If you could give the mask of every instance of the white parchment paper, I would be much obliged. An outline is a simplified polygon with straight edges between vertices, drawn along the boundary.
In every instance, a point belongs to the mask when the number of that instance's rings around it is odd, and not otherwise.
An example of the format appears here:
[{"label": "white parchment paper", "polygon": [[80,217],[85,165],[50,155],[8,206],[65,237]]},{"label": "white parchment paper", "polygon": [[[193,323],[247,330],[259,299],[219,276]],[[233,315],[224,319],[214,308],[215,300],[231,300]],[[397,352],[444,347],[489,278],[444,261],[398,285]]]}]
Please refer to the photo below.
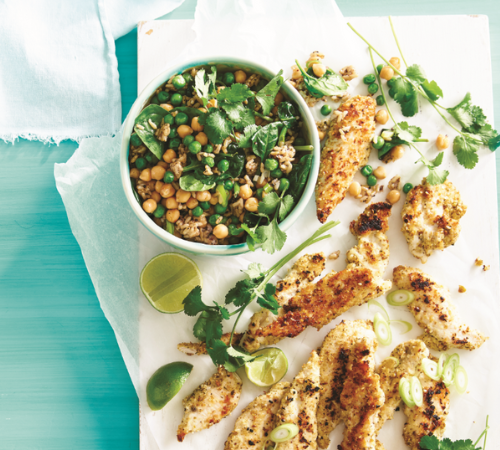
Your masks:
[{"label": "white parchment paper", "polygon": [[[118,161],[121,133],[113,138],[85,140],[68,163],[55,166],[56,182],[65,204],[72,229],[79,243],[103,309],[114,330],[141,404],[141,442],[144,449],[221,449],[239,413],[262,389],[249,384],[243,372],[244,387],[240,403],[231,416],[208,430],[187,436],[183,444],[177,443],[175,435],[182,416],[182,399],[215,372],[209,357],[187,357],[175,349],[179,342],[192,340],[193,319],[183,315],[162,315],[152,308],[140,293],[137,276],[145,263],[155,255],[172,249],[147,232],[136,220],[127,203],[119,181]],[[498,247],[495,165],[494,154],[481,151],[479,165],[472,172],[463,169],[448,149],[443,164],[451,173],[450,180],[457,186],[468,209],[462,221],[462,233],[456,245],[434,255],[423,265],[410,254],[401,231],[401,200],[393,209],[389,234],[391,256],[386,278],[391,279],[392,268],[400,264],[420,267],[448,287],[460,312],[472,326],[480,328],[491,339],[475,352],[458,351],[469,376],[469,392],[461,396],[453,391],[446,435],[455,438],[475,438],[482,431],[486,414],[490,414],[490,425],[499,422],[497,402],[500,398],[496,376],[499,364]],[[367,94],[361,78],[372,71],[367,49],[346,26],[337,5],[325,0],[312,2],[216,1],[201,0],[197,6],[194,28],[197,37],[172,64],[186,58],[217,54],[241,56],[254,59],[276,70],[283,68],[289,77],[294,58],[304,61],[313,49],[326,53],[326,63],[335,70],[353,64],[361,77],[351,82],[351,92]],[[491,75],[487,21],[484,17],[462,17],[452,18],[397,18],[395,22],[407,60],[421,63],[445,90],[445,105],[456,105],[470,85],[474,101],[492,118]],[[303,216],[288,232],[288,239],[282,252],[271,256],[261,252],[234,257],[193,257],[203,274],[203,297],[206,302],[221,299],[251,261],[258,261],[269,267],[313,233],[319,227],[312,198]],[[145,401],[145,385],[157,367],[176,360],[186,360],[194,365],[193,372],[179,394],[162,411],[152,412]],[[309,329],[294,339],[286,339],[278,344],[288,355],[289,370],[285,380],[291,380],[306,360],[311,350],[319,346],[327,332],[343,319],[372,318],[374,313],[365,305],[351,310],[320,331]],[[338,261],[328,261],[327,270],[342,270],[346,252],[356,242],[347,229],[349,224],[366,206],[348,197],[330,217],[342,223],[332,230],[332,237],[307,251],[342,252]],[[391,38],[388,22],[381,18],[353,19],[353,24],[387,56],[396,56],[397,49]],[[427,104],[421,104],[421,113],[409,121],[422,127],[430,142],[421,146],[423,152],[433,158],[437,154],[433,142],[438,133],[454,134]],[[418,184],[426,172],[414,163],[419,157],[407,149],[404,159],[386,166],[387,182],[396,173],[406,182]],[[406,308],[388,307],[391,318],[409,320],[415,328],[402,337],[395,325],[393,345],[379,348],[379,360],[389,355],[395,345],[419,335],[421,331]],[[401,433],[405,416],[397,412],[395,419],[384,426],[380,437],[387,449],[405,448]],[[443,64],[442,53],[452,54],[457,47],[468,65],[458,72],[453,64]],[[493,428],[488,439],[494,449],[500,442],[500,430]],[[473,264],[476,257],[483,259],[492,269],[485,273]],[[331,448],[336,448],[341,439],[341,426],[335,430]],[[239,325],[243,331],[254,309],[249,308]],[[379,163],[374,153],[369,163],[376,168]],[[459,283],[467,288],[466,294],[458,294]],[[374,200],[384,201],[387,190]]]}]

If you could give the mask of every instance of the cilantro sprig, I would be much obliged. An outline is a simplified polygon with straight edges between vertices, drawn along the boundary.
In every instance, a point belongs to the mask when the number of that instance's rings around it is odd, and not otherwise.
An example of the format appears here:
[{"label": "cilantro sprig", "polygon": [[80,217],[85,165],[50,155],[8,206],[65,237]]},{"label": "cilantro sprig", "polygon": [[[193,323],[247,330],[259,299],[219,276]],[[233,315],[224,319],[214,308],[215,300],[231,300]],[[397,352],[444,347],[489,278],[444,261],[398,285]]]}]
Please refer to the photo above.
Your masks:
[{"label": "cilantro sprig", "polygon": [[[401,50],[391,18],[389,17],[392,31],[402,59],[407,68],[406,73],[402,72],[381,55],[352,25],[348,23],[349,27],[389,66],[398,74],[400,78],[396,78],[391,87],[390,94],[400,105],[403,115],[410,117],[418,113],[418,96],[422,97],[428,101],[447,124],[458,133],[453,142],[453,152],[462,166],[468,169],[474,168],[478,161],[477,151],[483,146],[487,146],[491,151],[495,151],[500,145],[500,135],[488,124],[481,108],[472,104],[469,92],[459,104],[451,108],[447,108],[435,102],[444,95],[435,81],[428,81],[422,67],[416,64],[408,66]],[[454,124],[443,114],[442,109],[451,115],[460,125],[461,129]]]},{"label": "cilantro sprig", "polygon": [[[255,300],[263,308],[269,309],[274,315],[278,313],[279,305],[275,297],[276,288],[270,281],[282,267],[303,250],[311,245],[331,237],[327,232],[340,222],[332,221],[322,226],[308,239],[267,270],[259,263],[251,263],[247,270],[242,271],[248,276],[244,279],[239,281],[226,294],[223,306],[214,301],[212,305],[205,304],[202,299],[202,290],[200,286],[195,287],[183,301],[185,314],[189,316],[199,316],[193,328],[193,335],[200,340],[205,341],[207,346],[207,351],[215,365],[224,365],[227,370],[233,372],[243,365],[254,358],[242,349],[232,345],[234,333],[238,323],[245,309]],[[222,341],[222,330],[224,321],[230,320],[232,316],[236,316],[232,329],[228,345]]]}]

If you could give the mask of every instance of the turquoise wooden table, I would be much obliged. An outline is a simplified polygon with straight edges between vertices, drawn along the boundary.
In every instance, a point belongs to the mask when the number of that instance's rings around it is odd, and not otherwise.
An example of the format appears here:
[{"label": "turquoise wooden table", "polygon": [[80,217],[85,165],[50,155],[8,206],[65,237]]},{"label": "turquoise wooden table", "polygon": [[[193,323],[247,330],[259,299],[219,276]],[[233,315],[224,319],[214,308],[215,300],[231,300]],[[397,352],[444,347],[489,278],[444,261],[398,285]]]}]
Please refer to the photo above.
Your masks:
[{"label": "turquoise wooden table", "polygon": [[[54,183],[53,164],[68,160],[78,145],[68,141],[58,146],[48,146],[35,142],[20,141],[14,145],[0,143],[0,420],[0,450],[88,450],[135,449],[139,448],[138,429],[138,401],[122,359],[112,330],[102,313],[79,248],[71,232],[63,205]],[[500,128],[500,6],[497,0],[440,0],[404,1],[338,0],[338,4],[346,16],[420,15],[433,14],[484,14],[489,15],[494,79],[496,129]],[[117,41],[117,47],[124,117],[135,99],[137,62],[136,33],[132,32]],[[178,10],[164,18],[193,19],[195,0],[187,0]],[[497,153],[497,174],[500,165]]]}]

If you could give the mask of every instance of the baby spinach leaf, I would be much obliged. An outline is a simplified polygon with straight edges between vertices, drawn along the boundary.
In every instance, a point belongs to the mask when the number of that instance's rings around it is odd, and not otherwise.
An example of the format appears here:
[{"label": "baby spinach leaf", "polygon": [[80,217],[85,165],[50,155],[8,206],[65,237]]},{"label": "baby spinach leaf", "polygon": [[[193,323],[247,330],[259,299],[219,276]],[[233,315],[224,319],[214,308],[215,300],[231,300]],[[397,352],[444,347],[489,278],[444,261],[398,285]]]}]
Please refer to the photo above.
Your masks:
[{"label": "baby spinach leaf", "polygon": [[228,174],[230,178],[238,178],[242,172],[244,168],[246,161],[246,157],[245,159],[244,153],[237,153],[232,158],[228,158],[229,162],[229,167],[225,174]]},{"label": "baby spinach leaf", "polygon": [[161,159],[163,155],[163,148],[162,144],[155,136],[155,130],[150,126],[149,119],[157,126],[159,126],[163,117],[169,113],[168,111],[158,105],[152,104],[146,107],[137,117],[135,120],[134,130],[151,152],[159,159]]},{"label": "baby spinach leaf", "polygon": [[237,103],[241,103],[249,98],[254,96],[255,94],[251,91],[249,87],[243,84],[239,83],[234,83],[231,87],[223,89],[220,92],[217,96],[217,101],[220,102]]},{"label": "baby spinach leaf", "polygon": [[214,182],[205,183],[205,182],[199,179],[193,174],[188,174],[183,176],[179,180],[179,184],[181,188],[186,191],[202,191],[212,189],[216,183]]},{"label": "baby spinach leaf", "polygon": [[198,117],[202,114],[203,114],[200,110],[196,108],[188,107],[180,106],[182,107],[177,107],[172,110],[172,112],[174,111],[181,112],[185,113],[191,119],[195,118],[193,117]]},{"label": "baby spinach leaf", "polygon": [[254,154],[258,156],[263,160],[266,158],[269,153],[275,146],[278,140],[279,136],[279,131],[282,124],[278,122],[274,122],[263,127],[258,130],[254,135],[252,139],[252,150]]},{"label": "baby spinach leaf", "polygon": [[399,138],[396,136],[391,139],[391,141],[386,141],[381,149],[378,150],[378,158],[381,159],[388,153],[396,146],[399,145],[408,145],[408,142]]},{"label": "baby spinach leaf", "polygon": [[309,92],[317,97],[340,95],[346,92],[348,85],[346,81],[341,76],[330,69],[320,78],[318,78],[307,74],[296,59],[296,64],[304,78],[304,82]]},{"label": "baby spinach leaf", "polygon": [[285,124],[285,127],[289,129],[294,127],[297,123],[295,107],[289,102],[281,102],[278,108],[278,116],[281,121]]},{"label": "baby spinach leaf", "polygon": [[209,112],[199,117],[203,117],[203,125],[206,125],[204,130],[207,135],[208,139],[212,142],[216,144],[222,144],[225,139],[232,133],[233,129],[233,124],[228,120],[225,112],[219,109],[215,108],[210,108]]},{"label": "baby spinach leaf", "polygon": [[257,100],[262,106],[262,113],[267,116],[271,111],[274,106],[274,102],[275,98],[281,87],[283,83],[283,70],[280,70],[276,76],[270,80],[268,84],[258,92],[255,96]]},{"label": "baby spinach leaf", "polygon": [[251,145],[251,140],[256,133],[261,127],[260,127],[256,125],[250,125],[246,127],[245,126],[243,133],[243,135],[240,135],[238,142],[239,147],[244,148],[249,148]]},{"label": "baby spinach leaf", "polygon": [[313,155],[306,155],[301,158],[299,162],[293,169],[288,178],[290,183],[290,186],[288,191],[291,196],[297,201],[299,200],[305,187],[310,171],[311,171]]}]

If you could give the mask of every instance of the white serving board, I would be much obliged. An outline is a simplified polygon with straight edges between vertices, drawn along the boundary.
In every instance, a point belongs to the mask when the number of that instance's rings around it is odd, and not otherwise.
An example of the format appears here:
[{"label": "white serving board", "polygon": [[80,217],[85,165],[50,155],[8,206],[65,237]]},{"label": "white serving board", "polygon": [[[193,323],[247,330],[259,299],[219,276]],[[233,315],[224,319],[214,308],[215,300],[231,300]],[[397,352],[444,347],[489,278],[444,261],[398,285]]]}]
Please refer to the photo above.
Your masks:
[{"label": "white serving board", "polygon": [[[500,395],[496,374],[500,367],[499,330],[500,312],[497,301],[499,289],[498,240],[495,159],[488,151],[481,151],[479,166],[473,171],[466,171],[457,164],[451,150],[447,150],[443,165],[451,172],[450,179],[459,189],[468,210],[462,222],[462,233],[456,245],[434,255],[423,265],[410,255],[401,232],[401,200],[393,209],[389,234],[391,257],[386,279],[392,279],[392,269],[399,264],[414,265],[431,274],[451,290],[453,298],[460,312],[472,325],[480,328],[491,338],[481,349],[474,352],[458,351],[469,374],[469,393],[461,396],[453,393],[446,435],[455,439],[477,437],[483,428],[486,414],[490,414],[491,428],[487,445],[497,449],[500,443],[500,429],[495,427],[500,421],[497,403]],[[488,21],[486,16],[395,17],[398,34],[409,64],[418,63],[428,70],[429,79],[435,79],[445,92],[446,105],[452,106],[459,102],[467,90],[471,90],[474,103],[482,106],[489,119],[493,122],[492,85]],[[154,311],[145,300],[140,299],[140,377],[142,389],[156,368],[171,361],[184,360],[194,364],[195,369],[180,394],[160,412],[141,411],[141,449],[221,449],[241,410],[262,391],[249,383],[244,376],[244,390],[239,406],[231,416],[209,430],[188,436],[182,444],[175,442],[175,432],[182,415],[181,400],[214,372],[209,357],[187,357],[176,350],[177,343],[191,338],[192,321],[183,316],[163,316]],[[191,28],[193,20],[176,21],[148,21],[140,24],[138,34],[138,93],[196,38]],[[293,340],[288,339],[278,343],[289,358],[289,371],[285,379],[290,381],[307,359],[310,350],[320,345],[324,337],[341,319],[372,318],[374,313],[365,306],[353,309],[319,331],[310,328]],[[316,250],[331,251],[342,250],[338,261],[328,263],[327,269],[341,270],[344,266],[345,252],[355,243],[346,226],[365,208],[363,204],[348,198],[335,210],[333,217],[344,222],[333,231],[333,238]],[[397,56],[388,28],[387,18],[351,18],[351,23],[374,43],[385,56]],[[195,258],[202,271],[209,270],[216,262],[226,277],[205,279],[204,283],[217,283],[222,296],[238,277],[238,267],[230,266],[224,258],[206,258]],[[439,132],[455,135],[427,105],[420,103],[422,113],[409,121],[424,128],[424,135],[433,141]],[[400,412],[384,426],[380,437],[388,450],[407,448],[401,436],[405,416]],[[403,180],[418,184],[425,172],[414,165],[417,155],[405,155],[404,162],[385,166],[388,174],[387,181],[395,174],[401,175]],[[361,58],[353,55],[352,60],[360,77],[351,83],[355,93],[367,93],[361,82],[362,75],[373,72],[366,53]],[[151,250],[140,256],[140,268],[153,256],[161,252],[164,246],[148,233],[140,233],[140,244]],[[317,224],[307,218],[315,215],[313,198],[302,221],[291,228],[290,233],[303,232],[306,239]],[[399,337],[397,329],[393,329],[394,341],[389,348],[379,347],[378,360],[388,356],[395,345],[419,335],[421,331],[416,324],[410,333]],[[352,61],[335,61],[335,46],[326,44],[321,50],[327,55],[327,64],[337,70]],[[389,308],[390,316],[416,323],[405,309]],[[490,272],[482,272],[472,264],[477,256],[491,266]],[[330,448],[334,449],[341,442],[342,430],[340,425],[334,432]],[[178,325],[178,321],[185,321],[185,327],[177,330],[176,340],[167,329]],[[436,150],[432,142],[421,149],[434,158]],[[460,283],[467,288],[467,294],[458,294],[457,289]],[[374,152],[369,161],[375,167],[380,165]],[[158,320],[164,322],[165,332],[157,331]],[[261,254],[247,258],[261,261],[267,256]],[[380,194],[374,201],[383,201],[386,194]],[[290,75],[289,67],[283,67],[286,76]],[[276,261],[275,255],[268,260]]]}]

